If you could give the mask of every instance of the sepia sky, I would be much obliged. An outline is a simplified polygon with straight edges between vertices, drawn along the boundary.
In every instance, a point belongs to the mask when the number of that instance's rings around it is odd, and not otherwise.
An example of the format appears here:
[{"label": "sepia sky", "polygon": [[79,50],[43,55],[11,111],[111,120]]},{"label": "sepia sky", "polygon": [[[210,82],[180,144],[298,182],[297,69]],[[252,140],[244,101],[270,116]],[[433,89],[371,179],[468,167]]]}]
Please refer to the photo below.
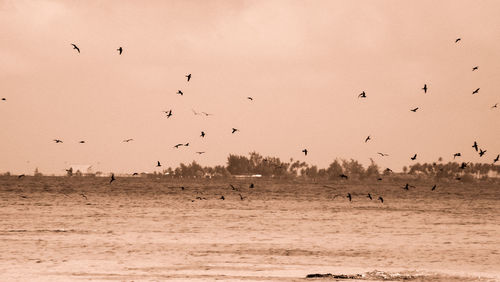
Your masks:
[{"label": "sepia sky", "polygon": [[[354,158],[366,165],[372,157],[382,168],[389,167],[399,172],[403,166],[412,164],[410,157],[417,153],[418,162],[451,161],[454,153],[461,152],[463,156],[456,161],[491,162],[500,152],[500,108],[492,109],[493,104],[500,103],[500,1],[142,1],[0,1],[0,97],[7,99],[0,102],[0,172],[31,173],[37,167],[44,173],[62,174],[70,164],[90,164],[96,170],[107,172],[153,172],[158,160],[166,167],[196,161],[203,165],[225,164],[229,153],[244,154],[254,151],[287,161],[292,158],[325,167],[336,158]],[[481,159],[471,147],[475,140],[487,153]],[[175,144],[188,142],[190,147],[172,148]],[[193,110],[214,114],[210,116],[194,115]],[[171,109],[174,115],[168,119],[162,111]],[[366,91],[367,99],[356,98],[362,91]],[[79,46],[81,54],[72,49],[71,42]],[[120,45],[125,50],[121,56],[115,51]],[[429,88],[426,95],[421,89],[425,83]],[[192,72],[191,82],[187,82],[185,76]],[[239,132],[231,134],[231,127],[239,128]],[[388,153],[389,157],[380,157],[377,152]],[[204,139],[199,137],[201,130],[207,132]],[[57,145],[52,139],[60,139],[65,142]],[[123,143],[126,138],[134,138],[133,142]],[[308,148],[308,157],[300,151]],[[369,134],[373,140],[363,142]],[[175,94],[179,88],[184,96]],[[419,106],[417,113],[409,111]],[[195,151],[207,151],[200,156]],[[472,73],[472,66],[480,67]],[[479,87],[479,94],[471,95]]]}]

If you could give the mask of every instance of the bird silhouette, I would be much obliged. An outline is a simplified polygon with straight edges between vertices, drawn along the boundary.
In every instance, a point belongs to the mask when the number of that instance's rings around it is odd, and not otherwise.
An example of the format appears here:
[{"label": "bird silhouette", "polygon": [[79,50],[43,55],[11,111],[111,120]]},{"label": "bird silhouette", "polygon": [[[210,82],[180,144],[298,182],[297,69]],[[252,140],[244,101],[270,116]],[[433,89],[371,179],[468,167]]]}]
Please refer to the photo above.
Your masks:
[{"label": "bird silhouette", "polygon": [[431,191],[434,191],[437,187],[437,185],[433,185],[433,188],[432,186]]},{"label": "bird silhouette", "polygon": [[185,144],[180,144],[180,143],[176,145],[173,146],[177,149],[179,148],[179,147],[184,145]]},{"label": "bird silhouette", "polygon": [[20,175],[16,178],[20,179],[26,176],[24,175],[26,174],[22,174]]},{"label": "bird silhouette", "polygon": [[247,197],[244,197],[240,194],[239,193],[240,199],[241,200],[243,200]]},{"label": "bird silhouette", "polygon": [[186,75],[184,76],[186,77],[188,82],[189,82],[191,78],[191,74]]},{"label": "bird silhouette", "polygon": [[206,135],[204,131],[201,131],[201,133],[200,137],[205,137],[205,135]]},{"label": "bird silhouette", "polygon": [[1,98],[2,101],[6,101],[6,98]]},{"label": "bird silhouette", "polygon": [[83,144],[87,142],[83,140],[82,140],[77,143]]},{"label": "bird silhouette", "polygon": [[382,156],[382,157],[386,156],[390,156],[389,155],[384,153],[378,152],[376,153]]},{"label": "bird silhouette", "polygon": [[455,41],[455,43],[459,43],[457,42],[461,41],[461,38],[457,38]]},{"label": "bird silhouette", "polygon": [[127,143],[135,140],[133,139],[126,139],[121,142],[123,142]]},{"label": "bird silhouette", "polygon": [[362,92],[362,93],[358,95],[358,98],[366,98],[367,97],[365,91]]},{"label": "bird silhouette", "polygon": [[189,147],[189,143],[187,143],[183,145],[187,147],[188,145]]},{"label": "bird silhouette", "polygon": [[461,168],[462,170],[466,168],[468,163],[462,162],[460,166],[460,170]]},{"label": "bird silhouette", "polygon": [[372,197],[370,193],[368,193],[367,198],[370,198],[368,199],[372,200]]},{"label": "bird silhouette", "polygon": [[109,183],[111,184],[112,182],[116,180],[114,174],[115,173],[112,173],[111,178]]},{"label": "bird silhouette", "polygon": [[352,201],[352,197],[350,193],[347,193],[347,196],[345,196],[349,199],[350,203]]},{"label": "bird silhouette", "polygon": [[472,71],[478,70],[478,66],[474,66],[472,69]]},{"label": "bird silhouette", "polygon": [[343,179],[348,179],[348,176],[344,174],[340,174],[339,177]]},{"label": "bird silhouette", "polygon": [[53,141],[56,143],[63,143],[63,141],[59,139],[54,139]]},{"label": "bird silhouette", "polygon": [[490,108],[494,109],[492,108],[497,108],[498,104],[499,103],[496,103]]},{"label": "bird silhouette", "polygon": [[477,153],[478,149],[478,145],[476,141],[474,141],[474,145],[473,143],[472,148],[474,148]]},{"label": "bird silhouette", "polygon": [[478,93],[480,89],[481,88],[478,88],[472,92],[473,95]]},{"label": "bird silhouette", "polygon": [[303,152],[306,157],[308,153],[308,150],[307,149],[303,149],[302,152]]},{"label": "bird silhouette", "polygon": [[481,157],[488,151],[486,150],[484,150],[480,149],[479,154],[480,158]]},{"label": "bird silhouette", "polygon": [[252,182],[249,186],[249,188],[254,188],[255,186]]},{"label": "bird silhouette", "polygon": [[366,144],[370,139],[371,141],[371,136],[370,135],[366,137],[365,142]]},{"label": "bird silhouette", "polygon": [[208,116],[213,115],[213,114],[205,112],[202,112],[202,114],[205,114],[203,115]]},{"label": "bird silhouette", "polygon": [[183,95],[183,92],[180,90],[178,90],[176,94]]},{"label": "bird silhouette", "polygon": [[424,83],[424,87],[421,89],[425,91],[423,92],[426,93],[428,88],[427,87],[426,83],[425,85]]},{"label": "bird silhouette", "polygon": [[384,201],[384,200],[382,196],[379,196],[378,200],[382,201],[380,202],[383,203]]},{"label": "bird silhouette", "polygon": [[172,115],[172,110],[168,110],[170,111],[163,111],[166,115],[167,118],[170,118]]},{"label": "bird silhouette", "polygon": [[225,200],[225,197],[223,195],[219,198],[222,200]]},{"label": "bird silhouette", "polygon": [[193,109],[192,108],[192,112],[196,115],[201,115],[201,113],[197,112]]},{"label": "bird silhouette", "polygon": [[415,186],[409,185],[407,182],[406,185],[402,188],[405,190],[409,190],[409,188],[415,188]]},{"label": "bird silhouette", "polygon": [[497,157],[493,160],[493,164],[499,161],[500,157],[500,153],[498,156],[497,154]]},{"label": "bird silhouette", "polygon": [[140,175],[136,172],[135,172],[131,175],[133,176]]},{"label": "bird silhouette", "polygon": [[116,50],[120,53],[118,54],[121,55],[123,51],[123,49],[124,48],[120,47]]},{"label": "bird silhouette", "polygon": [[409,159],[413,160],[416,160],[417,156],[417,154],[413,154],[415,155]]},{"label": "bird silhouette", "polygon": [[80,53],[80,49],[74,44],[70,44],[74,47],[72,48],[75,49],[79,52],[77,53]]},{"label": "bird silhouette", "polygon": [[393,171],[392,169],[388,168],[387,169],[386,167],[385,172],[390,173],[394,172]]},{"label": "bird silhouette", "polygon": [[201,155],[202,154],[206,153],[203,151],[197,151],[196,153]]},{"label": "bird silhouette", "polygon": [[253,97],[249,97],[251,96],[247,97],[247,99],[253,101]]},{"label": "bird silhouette", "polygon": [[156,167],[161,167],[161,165],[160,161],[157,161],[157,163]]},{"label": "bird silhouette", "polygon": [[455,158],[456,157],[460,157],[461,155],[460,151],[459,153],[455,153],[453,156],[454,160]]},{"label": "bird silhouette", "polygon": [[233,134],[238,131],[239,131],[239,129],[233,128],[232,129],[232,134]]},{"label": "bird silhouette", "polygon": [[415,112],[419,109],[419,107],[415,107],[417,108],[410,109],[410,111]]}]

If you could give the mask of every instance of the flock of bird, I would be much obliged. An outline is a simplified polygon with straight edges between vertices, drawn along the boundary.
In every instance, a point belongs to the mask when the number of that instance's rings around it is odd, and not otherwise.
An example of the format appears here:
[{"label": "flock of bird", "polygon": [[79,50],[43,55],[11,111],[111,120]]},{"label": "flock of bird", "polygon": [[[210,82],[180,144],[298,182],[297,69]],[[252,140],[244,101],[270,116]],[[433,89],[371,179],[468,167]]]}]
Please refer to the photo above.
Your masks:
[{"label": "flock of bird", "polygon": [[[474,141],[472,148],[478,153],[479,157],[483,157],[487,151],[486,149],[479,148],[478,142]],[[162,111],[165,115],[167,119],[173,116],[173,109]],[[177,149],[182,146],[188,147],[190,142],[186,143],[180,143],[172,146]],[[213,114],[203,112],[196,112],[193,108],[192,112],[196,115],[202,115],[209,116]],[[357,97],[360,99],[365,99],[368,97],[365,91],[362,91]],[[430,87],[426,84],[421,88],[426,95]],[[411,188],[416,188],[408,183],[402,188],[407,191]],[[185,75],[188,83],[192,80],[192,73]],[[354,194],[347,193],[346,198],[351,202]],[[71,44],[75,50],[79,53],[81,52],[80,48],[75,44]],[[123,47],[120,47],[116,49],[119,55],[123,55]],[[462,162],[459,169],[464,169],[467,167],[468,163]],[[417,158],[417,152],[409,158],[414,162]],[[232,127],[231,134],[237,133],[240,129]],[[122,142],[126,143],[134,141],[134,138],[129,138],[122,141]],[[479,87],[472,91],[472,95],[478,94],[480,89]],[[493,164],[499,161],[500,157],[500,153],[493,160]],[[109,183],[113,183],[116,179],[114,174],[112,174]],[[57,138],[52,140],[56,143],[63,143],[63,140]],[[302,151],[306,157],[308,155],[309,151],[306,147]],[[180,89],[175,93],[183,97],[184,92]],[[417,112],[420,107],[410,108],[410,112]],[[348,175],[341,174],[338,176],[342,179],[348,179]],[[458,152],[453,155],[454,159],[463,155],[459,152]],[[371,135],[368,135],[364,141],[366,143],[372,139]],[[376,153],[383,157],[389,156],[389,154],[378,152]],[[206,136],[206,132],[201,130],[200,137],[203,138]],[[371,200],[373,199],[372,195],[369,193],[365,197]],[[384,201],[383,196],[379,196],[378,199],[382,204]],[[480,66],[474,66],[471,71],[477,71]],[[230,187],[234,190],[238,191],[239,190],[230,183]],[[160,161],[157,161],[156,167],[162,167]],[[491,108],[493,109],[498,107],[498,103],[495,103]],[[454,43],[459,43],[462,38],[457,38]],[[431,192],[435,190],[437,186],[435,185],[431,188]],[[243,195],[239,194],[241,200],[246,199]],[[80,140],[78,143],[84,144],[86,140]],[[195,152],[200,155],[206,152],[200,151]],[[247,97],[248,100],[253,101],[254,97]],[[392,170],[387,167],[386,172],[392,172]],[[4,97],[0,99],[5,102],[8,100]],[[222,195],[219,199],[223,200],[226,198]],[[18,178],[24,177],[24,174],[18,176]],[[249,187],[254,188],[253,182]],[[197,199],[205,199],[201,197],[197,197]],[[340,196],[335,194],[334,198]],[[138,175],[138,173],[134,173],[134,175]],[[183,191],[185,187],[181,187]]]}]

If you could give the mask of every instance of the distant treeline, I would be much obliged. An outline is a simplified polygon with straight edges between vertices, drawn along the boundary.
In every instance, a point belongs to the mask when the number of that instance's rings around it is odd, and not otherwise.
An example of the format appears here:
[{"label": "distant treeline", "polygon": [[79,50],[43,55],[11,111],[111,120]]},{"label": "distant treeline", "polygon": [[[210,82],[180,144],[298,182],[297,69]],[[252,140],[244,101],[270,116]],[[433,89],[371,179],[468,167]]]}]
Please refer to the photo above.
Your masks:
[{"label": "distant treeline", "polygon": [[[417,178],[426,178],[438,180],[451,179],[469,181],[476,179],[486,179],[491,176],[497,178],[500,174],[500,165],[477,163],[460,163],[454,162],[442,163],[441,159],[436,163],[418,163],[403,167],[403,173],[394,173],[390,168],[381,168],[372,160],[366,168],[356,160],[352,159],[348,160],[335,160],[326,168],[319,168],[315,165],[310,165],[305,162],[291,159],[287,162],[275,157],[264,157],[258,153],[252,152],[248,156],[229,154],[226,166],[218,165],[213,167],[201,165],[194,161],[189,164],[182,163],[176,168],[166,168],[160,172],[148,173],[133,173],[136,175],[145,177],[150,176],[157,176],[177,178],[202,178],[242,176],[258,176],[262,177],[284,179],[301,178],[317,180],[380,180],[384,178],[412,177]],[[103,172],[89,173],[82,173],[78,171],[67,170],[67,176],[103,176]],[[33,175],[37,176],[43,175],[37,169]]]}]

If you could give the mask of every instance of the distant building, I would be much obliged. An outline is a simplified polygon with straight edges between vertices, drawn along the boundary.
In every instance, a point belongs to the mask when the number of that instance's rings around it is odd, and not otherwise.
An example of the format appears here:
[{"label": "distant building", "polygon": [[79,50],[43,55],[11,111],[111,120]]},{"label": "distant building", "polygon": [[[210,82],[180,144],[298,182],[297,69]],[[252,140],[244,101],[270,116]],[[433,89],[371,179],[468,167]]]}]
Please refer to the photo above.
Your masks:
[{"label": "distant building", "polygon": [[71,170],[73,175],[80,176],[80,175],[83,176],[93,175],[95,174],[92,169],[92,165],[71,165],[69,169],[70,170]]}]

